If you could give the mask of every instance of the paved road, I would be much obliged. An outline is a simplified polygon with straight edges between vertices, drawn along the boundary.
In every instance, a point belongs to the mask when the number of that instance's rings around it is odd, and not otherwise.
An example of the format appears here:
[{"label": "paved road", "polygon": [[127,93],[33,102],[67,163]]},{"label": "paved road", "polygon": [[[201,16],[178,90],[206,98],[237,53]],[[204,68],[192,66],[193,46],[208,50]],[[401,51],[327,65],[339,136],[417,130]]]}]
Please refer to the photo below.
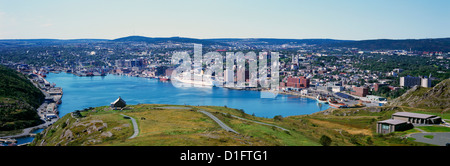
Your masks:
[{"label": "paved road", "polygon": [[128,138],[130,139],[135,138],[139,133],[139,131],[137,123],[135,119],[129,116],[122,114],[120,114],[126,118],[130,118],[132,122],[134,131],[133,135],[130,137]]},{"label": "paved road", "polygon": [[[450,132],[426,132],[422,133],[416,133],[410,134],[410,137],[417,139],[414,141],[421,142],[436,145],[442,146],[446,146],[446,143],[450,143]],[[433,137],[433,139],[423,137],[426,135],[432,135]]]},{"label": "paved road", "polygon": [[229,127],[216,117],[210,113],[206,111],[202,110],[200,110],[198,111],[208,116],[221,126],[224,130],[238,134],[240,134],[234,130],[233,129]]}]

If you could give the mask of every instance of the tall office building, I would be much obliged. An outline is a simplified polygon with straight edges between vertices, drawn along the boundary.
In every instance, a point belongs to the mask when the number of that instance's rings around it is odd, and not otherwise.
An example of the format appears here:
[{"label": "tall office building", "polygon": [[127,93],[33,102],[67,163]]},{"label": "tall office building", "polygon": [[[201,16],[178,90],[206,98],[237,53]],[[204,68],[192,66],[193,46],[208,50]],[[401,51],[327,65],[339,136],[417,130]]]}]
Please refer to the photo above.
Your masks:
[{"label": "tall office building", "polygon": [[414,77],[407,75],[409,76],[404,77],[400,77],[400,86],[403,87],[411,87],[416,85],[424,87],[431,87],[431,82],[430,78],[424,77]]}]

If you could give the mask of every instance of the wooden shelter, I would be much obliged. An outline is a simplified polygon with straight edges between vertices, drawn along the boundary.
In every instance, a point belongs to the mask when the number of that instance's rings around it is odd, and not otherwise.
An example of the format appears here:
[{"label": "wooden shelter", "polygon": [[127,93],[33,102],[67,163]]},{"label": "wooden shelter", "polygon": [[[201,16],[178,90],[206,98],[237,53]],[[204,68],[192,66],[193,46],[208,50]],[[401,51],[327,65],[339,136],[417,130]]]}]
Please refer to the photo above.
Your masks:
[{"label": "wooden shelter", "polygon": [[113,108],[115,110],[124,108],[126,105],[126,103],[119,95],[118,99],[117,99],[113,102],[111,104],[111,108]]}]

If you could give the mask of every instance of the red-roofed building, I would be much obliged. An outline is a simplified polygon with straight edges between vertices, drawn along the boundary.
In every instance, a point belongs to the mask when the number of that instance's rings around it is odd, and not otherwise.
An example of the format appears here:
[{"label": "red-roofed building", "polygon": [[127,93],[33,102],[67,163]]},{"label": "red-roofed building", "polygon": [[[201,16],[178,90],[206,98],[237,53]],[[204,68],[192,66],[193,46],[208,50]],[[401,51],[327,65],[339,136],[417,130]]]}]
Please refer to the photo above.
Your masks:
[{"label": "red-roofed building", "polygon": [[310,79],[307,78],[303,76],[299,76],[301,77],[289,77],[287,80],[286,86],[288,87],[301,88],[308,88],[310,84]]}]

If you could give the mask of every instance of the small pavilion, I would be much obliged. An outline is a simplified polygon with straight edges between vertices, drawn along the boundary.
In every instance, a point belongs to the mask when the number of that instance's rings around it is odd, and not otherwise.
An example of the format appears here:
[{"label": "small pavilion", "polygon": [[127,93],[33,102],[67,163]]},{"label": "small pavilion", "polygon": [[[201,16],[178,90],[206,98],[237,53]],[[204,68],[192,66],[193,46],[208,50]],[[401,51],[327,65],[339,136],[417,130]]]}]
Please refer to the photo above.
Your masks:
[{"label": "small pavilion", "polygon": [[115,110],[119,109],[123,109],[126,105],[126,103],[119,95],[118,99],[115,100],[115,101],[111,103],[110,107]]}]

